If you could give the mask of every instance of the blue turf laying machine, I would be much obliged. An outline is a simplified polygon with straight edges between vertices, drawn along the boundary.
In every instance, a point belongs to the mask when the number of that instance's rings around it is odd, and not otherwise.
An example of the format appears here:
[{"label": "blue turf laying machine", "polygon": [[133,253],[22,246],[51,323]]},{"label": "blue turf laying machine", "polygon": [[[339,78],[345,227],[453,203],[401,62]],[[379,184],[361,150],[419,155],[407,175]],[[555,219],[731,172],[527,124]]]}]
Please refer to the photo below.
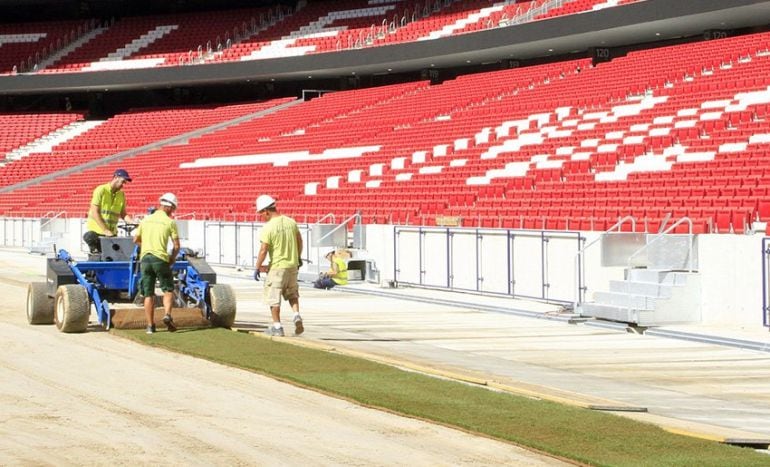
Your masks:
[{"label": "blue turf laying machine", "polygon": [[[126,327],[144,328],[143,313],[140,308],[120,308],[110,309],[110,303],[131,303],[140,300],[138,295],[140,274],[137,248],[130,237],[102,237],[101,241],[102,253],[89,255],[88,261],[76,262],[66,250],[55,251],[55,257],[47,259],[47,282],[34,282],[29,284],[27,299],[27,319],[30,324],[55,324],[60,331],[70,333],[87,331],[92,303],[95,309],[98,324],[107,329],[116,327],[116,323],[130,323]],[[210,325],[229,328],[234,322],[236,311],[235,294],[229,285],[216,283],[216,273],[203,259],[195,257],[189,250],[183,249],[172,269],[175,280],[175,294],[174,313],[176,322],[178,312],[192,312]],[[128,234],[136,226],[128,225],[123,227]],[[140,317],[132,320],[126,318],[128,313]]]}]

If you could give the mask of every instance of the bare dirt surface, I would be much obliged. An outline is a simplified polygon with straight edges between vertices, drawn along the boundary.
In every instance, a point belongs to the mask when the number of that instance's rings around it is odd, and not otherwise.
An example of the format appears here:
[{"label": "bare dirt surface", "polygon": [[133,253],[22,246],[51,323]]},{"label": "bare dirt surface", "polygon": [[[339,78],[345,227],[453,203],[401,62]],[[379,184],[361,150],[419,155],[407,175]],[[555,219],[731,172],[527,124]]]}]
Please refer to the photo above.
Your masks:
[{"label": "bare dirt surface", "polygon": [[28,326],[25,315],[26,281],[44,279],[17,267],[14,255],[0,254],[0,345],[0,465],[431,465],[561,465],[559,461],[510,445],[424,422],[369,409],[243,371],[137,344],[94,329],[84,334],[62,334],[53,326]]}]

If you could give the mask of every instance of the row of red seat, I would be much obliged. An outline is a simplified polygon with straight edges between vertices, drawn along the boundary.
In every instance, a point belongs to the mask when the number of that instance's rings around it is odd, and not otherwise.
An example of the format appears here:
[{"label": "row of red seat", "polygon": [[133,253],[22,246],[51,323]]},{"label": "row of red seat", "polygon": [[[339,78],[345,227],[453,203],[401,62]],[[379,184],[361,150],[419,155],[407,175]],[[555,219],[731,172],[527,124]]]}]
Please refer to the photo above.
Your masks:
[{"label": "row of red seat", "polygon": [[[0,168],[0,187],[12,185],[50,173],[93,161],[122,151],[135,148],[244,115],[261,111],[291,100],[285,98],[259,103],[201,107],[185,109],[136,109],[116,116],[105,121],[89,131],[57,145],[51,152],[33,153],[17,161],[13,161]],[[0,149],[4,146],[18,147],[22,142],[28,142],[46,134],[67,123],[82,118],[81,114],[74,113],[56,114],[57,118],[52,120],[50,116],[29,114],[4,116],[8,119],[21,122],[36,132],[13,134],[6,138],[0,133]],[[48,122],[48,126],[37,127],[33,122],[34,117],[43,118]],[[18,136],[25,136],[20,142]]]},{"label": "row of red seat", "polygon": [[[182,62],[231,61],[246,59],[289,38],[295,41],[270,53],[270,57],[291,56],[300,53],[332,52],[353,47],[386,45],[470,32],[506,24],[523,15],[531,7],[543,5],[535,0],[529,0],[502,5],[493,0],[419,2],[413,5],[394,0],[372,4],[365,0],[348,0],[340,2],[309,1],[294,11],[286,7],[258,8],[225,11],[122,18],[91,33],[91,38],[41,70],[46,73],[83,71],[90,65],[122,50],[158,28],[166,28],[165,33],[125,53],[123,59],[158,59],[155,66],[175,66]],[[20,26],[19,30],[46,35],[44,40],[7,45],[2,50],[18,49],[17,53],[4,53],[0,65],[0,72],[7,71],[31,57],[36,64],[55,50],[59,50],[80,37],[70,33],[79,26],[83,33],[93,28],[73,23],[37,23]],[[599,0],[581,0],[550,9],[538,17],[543,18],[590,11]],[[639,0],[625,0],[624,4]],[[152,66],[147,62],[138,66]]]},{"label": "row of red seat", "polygon": [[87,21],[53,21],[18,24],[0,24],[0,74],[10,72],[16,67],[17,72],[27,71],[50,53],[77,39],[91,24]]},{"label": "row of red seat", "polygon": [[[440,216],[458,217],[463,226],[506,227],[606,228],[627,214],[640,218],[637,227],[655,231],[666,214],[693,217],[695,231],[744,232],[754,219],[770,220],[767,185],[770,167],[763,155],[770,153],[767,106],[770,101],[770,78],[766,73],[770,58],[762,53],[733,62],[734,66],[692,75],[707,62],[745,56],[750,45],[770,43],[768,33],[638,52],[595,67],[581,60],[467,76],[433,86],[423,82],[331,94],[176,145],[16,192],[0,195],[0,213],[49,211],[52,204],[81,212],[88,201],[88,189],[51,199],[65,186],[89,187],[107,178],[119,163],[136,178],[128,188],[129,202],[139,213],[163,191],[176,191],[180,198],[180,214],[199,217],[254,220],[253,201],[261,192],[277,196],[285,212],[308,222],[332,212],[338,221],[357,211],[374,222],[386,221],[433,224]],[[215,158],[239,156],[238,165],[227,165],[234,160]],[[366,148],[359,154],[351,154],[355,147]],[[638,71],[640,59],[648,66]]]},{"label": "row of red seat", "polygon": [[[10,113],[0,114],[0,155],[4,156],[9,152],[67,125],[83,118],[83,113],[69,112],[67,113]],[[0,161],[6,158],[2,157]]]}]

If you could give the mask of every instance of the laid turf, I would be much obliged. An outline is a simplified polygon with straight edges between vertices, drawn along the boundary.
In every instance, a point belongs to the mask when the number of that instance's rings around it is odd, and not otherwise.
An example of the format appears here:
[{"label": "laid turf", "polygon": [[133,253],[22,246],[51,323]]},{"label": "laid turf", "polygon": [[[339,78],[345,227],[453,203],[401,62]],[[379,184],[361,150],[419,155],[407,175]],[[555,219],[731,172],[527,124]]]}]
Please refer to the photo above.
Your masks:
[{"label": "laid turf", "polygon": [[487,389],[407,371],[366,360],[289,344],[277,339],[271,340],[221,329],[205,329],[147,335],[140,331],[113,331],[118,334],[144,343],[220,363],[252,371],[366,405],[479,433],[587,464],[621,466],[770,466],[770,457],[751,450],[669,433],[657,427],[610,414],[492,391]]}]

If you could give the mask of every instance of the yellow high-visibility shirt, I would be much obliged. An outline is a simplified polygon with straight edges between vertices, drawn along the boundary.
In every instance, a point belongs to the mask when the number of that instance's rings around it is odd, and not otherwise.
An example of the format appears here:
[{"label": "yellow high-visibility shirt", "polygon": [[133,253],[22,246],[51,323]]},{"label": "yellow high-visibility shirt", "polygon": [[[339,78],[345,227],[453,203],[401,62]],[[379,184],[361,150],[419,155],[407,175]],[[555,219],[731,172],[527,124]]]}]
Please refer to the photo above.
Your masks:
[{"label": "yellow high-visibility shirt", "polygon": [[338,272],[330,278],[338,285],[348,285],[348,269],[347,264],[342,258],[335,257],[331,260],[336,264],[338,268]]},{"label": "yellow high-visibility shirt", "polygon": [[[97,186],[94,190],[91,201],[91,205],[95,205],[99,207],[101,216],[109,230],[114,233],[119,220],[121,212],[125,209],[126,204],[124,191],[120,191],[113,193],[109,183]],[[86,225],[86,230],[94,232],[103,236],[105,232],[100,228],[96,221],[89,215]]]},{"label": "yellow high-visibility shirt", "polygon": [[268,251],[270,258],[270,268],[283,269],[299,266],[299,256],[298,245],[296,239],[299,230],[295,221],[289,217],[281,215],[270,219],[263,227],[259,235],[260,242],[268,245]]},{"label": "yellow high-visibility shirt", "polygon": [[139,225],[135,234],[141,238],[141,253],[140,258],[143,258],[146,254],[150,254],[164,261],[169,262],[168,245],[169,239],[178,239],[178,230],[175,220],[171,219],[162,209],[158,209],[151,215],[143,219]]}]

